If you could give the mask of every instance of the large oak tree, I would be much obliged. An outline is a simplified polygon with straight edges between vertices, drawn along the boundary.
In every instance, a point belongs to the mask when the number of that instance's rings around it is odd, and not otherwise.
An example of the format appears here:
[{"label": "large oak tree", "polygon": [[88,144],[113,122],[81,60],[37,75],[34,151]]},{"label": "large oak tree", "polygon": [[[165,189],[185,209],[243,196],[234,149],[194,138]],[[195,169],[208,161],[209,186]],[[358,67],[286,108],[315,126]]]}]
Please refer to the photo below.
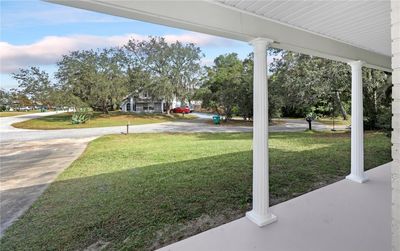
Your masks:
[{"label": "large oak tree", "polygon": [[131,91],[139,91],[145,89],[154,98],[160,98],[165,100],[168,113],[169,113],[174,97],[181,101],[190,101],[193,95],[194,90],[197,88],[201,74],[202,68],[200,64],[200,59],[204,56],[201,52],[200,48],[191,43],[182,43],[178,41],[168,44],[164,37],[149,37],[149,40],[139,41],[131,38],[125,47],[130,63],[129,70],[130,68],[130,87]]}]

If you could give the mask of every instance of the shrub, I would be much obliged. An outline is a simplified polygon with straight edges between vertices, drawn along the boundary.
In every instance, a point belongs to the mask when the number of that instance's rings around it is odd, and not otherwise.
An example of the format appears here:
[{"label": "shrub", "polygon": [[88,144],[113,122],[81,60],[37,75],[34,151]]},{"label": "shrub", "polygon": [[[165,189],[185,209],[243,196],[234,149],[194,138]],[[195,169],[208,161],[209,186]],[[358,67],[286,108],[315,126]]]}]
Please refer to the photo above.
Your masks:
[{"label": "shrub", "polygon": [[82,109],[73,113],[71,120],[72,124],[83,124],[90,119],[90,113],[88,109]]}]

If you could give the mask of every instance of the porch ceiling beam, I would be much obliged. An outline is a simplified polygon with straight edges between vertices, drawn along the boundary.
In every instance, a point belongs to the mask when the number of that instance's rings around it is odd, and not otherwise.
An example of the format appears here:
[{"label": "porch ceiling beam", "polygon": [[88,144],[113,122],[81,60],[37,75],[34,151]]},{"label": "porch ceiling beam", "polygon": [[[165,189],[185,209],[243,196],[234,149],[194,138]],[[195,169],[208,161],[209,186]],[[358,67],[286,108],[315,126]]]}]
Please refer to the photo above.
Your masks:
[{"label": "porch ceiling beam", "polygon": [[391,71],[391,57],[373,52],[339,41],[314,33],[281,23],[253,14],[244,12],[209,0],[197,1],[143,1],[103,0],[46,0],[46,1],[122,17],[154,23],[234,39],[247,42],[258,37],[267,37],[273,40],[271,47],[279,48],[344,62],[348,63],[357,60],[365,61],[365,66],[387,71]]}]

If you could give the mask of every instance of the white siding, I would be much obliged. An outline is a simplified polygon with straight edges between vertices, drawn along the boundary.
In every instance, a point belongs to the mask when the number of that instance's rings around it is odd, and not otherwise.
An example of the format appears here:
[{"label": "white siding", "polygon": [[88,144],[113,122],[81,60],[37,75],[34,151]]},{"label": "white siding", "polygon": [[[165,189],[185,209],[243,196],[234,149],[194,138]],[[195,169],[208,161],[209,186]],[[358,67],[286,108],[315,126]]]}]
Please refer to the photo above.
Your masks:
[{"label": "white siding", "polygon": [[392,148],[392,155],[393,159],[392,170],[392,239],[392,250],[396,251],[400,251],[400,2],[396,0],[392,0],[392,6],[391,19],[392,24],[391,28],[392,42],[392,63],[393,73],[392,77],[393,87],[393,101],[392,105],[393,117],[392,125],[393,129],[392,140],[393,145]]}]

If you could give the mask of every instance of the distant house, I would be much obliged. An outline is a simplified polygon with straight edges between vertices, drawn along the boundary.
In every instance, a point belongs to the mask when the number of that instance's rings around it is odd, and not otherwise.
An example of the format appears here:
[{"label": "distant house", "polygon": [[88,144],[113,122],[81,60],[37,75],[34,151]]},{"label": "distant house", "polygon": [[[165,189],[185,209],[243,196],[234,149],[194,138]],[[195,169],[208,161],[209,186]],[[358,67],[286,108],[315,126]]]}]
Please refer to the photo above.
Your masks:
[{"label": "distant house", "polygon": [[[121,103],[120,107],[123,112],[151,113],[163,113],[167,111],[166,101],[162,99],[154,99],[145,91],[138,93],[133,93],[125,97]],[[201,107],[201,101],[192,101],[190,102],[180,101],[174,98],[171,103],[171,109],[178,107],[183,107],[188,105],[192,111],[200,111]]]},{"label": "distant house", "polygon": [[164,100],[156,99],[154,99],[145,91],[138,93],[133,93],[125,97],[120,106],[121,110],[124,112],[132,112],[143,113],[141,112],[150,113],[163,113],[164,111],[164,107],[165,103]]}]

